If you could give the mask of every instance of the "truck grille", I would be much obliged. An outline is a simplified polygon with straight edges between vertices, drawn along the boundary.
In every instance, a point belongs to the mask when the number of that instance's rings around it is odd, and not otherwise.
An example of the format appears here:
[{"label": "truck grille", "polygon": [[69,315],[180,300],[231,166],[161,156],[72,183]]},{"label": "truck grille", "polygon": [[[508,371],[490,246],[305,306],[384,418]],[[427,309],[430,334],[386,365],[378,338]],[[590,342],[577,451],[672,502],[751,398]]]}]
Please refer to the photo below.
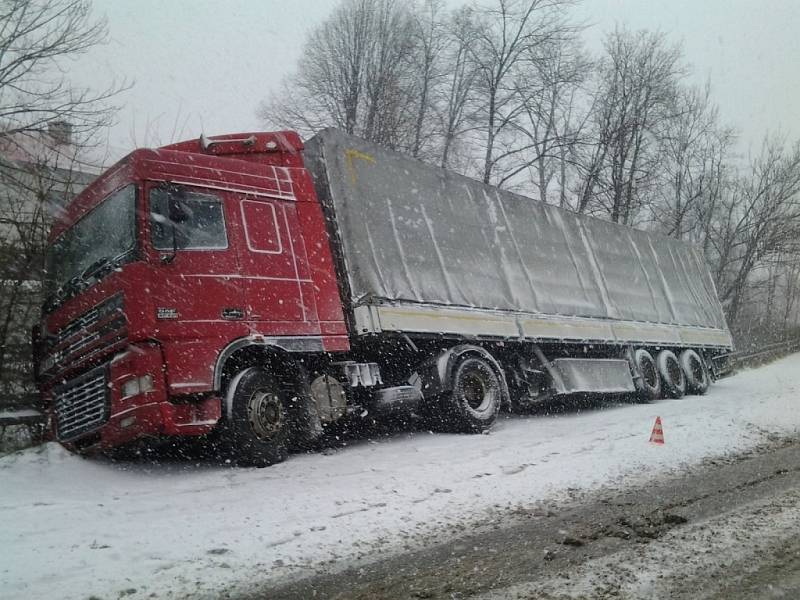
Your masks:
[{"label": "truck grille", "polygon": [[42,374],[55,373],[76,363],[97,358],[106,353],[113,347],[125,342],[127,335],[126,328],[127,324],[123,311],[123,300],[121,294],[117,294],[80,315],[54,334],[49,336],[45,343],[45,355],[39,369]]},{"label": "truck grille", "polygon": [[80,315],[58,332],[55,343],[59,343],[75,334],[85,330],[94,325],[99,319],[100,313],[99,309],[109,304],[105,302]]},{"label": "truck grille", "polygon": [[55,410],[57,426],[57,434],[60,441],[69,441],[100,427],[108,420],[110,409],[107,369],[104,365],[70,381],[55,390]]}]

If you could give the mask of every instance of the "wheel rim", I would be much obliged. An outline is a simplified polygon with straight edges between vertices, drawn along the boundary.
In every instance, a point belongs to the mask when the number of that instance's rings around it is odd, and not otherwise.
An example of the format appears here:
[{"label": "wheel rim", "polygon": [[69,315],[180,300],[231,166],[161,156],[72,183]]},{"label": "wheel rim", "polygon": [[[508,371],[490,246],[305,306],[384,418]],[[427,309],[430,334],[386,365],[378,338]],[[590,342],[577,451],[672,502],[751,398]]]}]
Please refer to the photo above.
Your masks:
[{"label": "wheel rim", "polygon": [[464,377],[463,392],[464,397],[469,407],[477,411],[483,411],[491,401],[489,390],[485,380],[480,374],[474,372],[468,374]]},{"label": "wheel rim", "polygon": [[285,419],[284,409],[280,400],[274,393],[262,391],[257,391],[251,397],[247,407],[247,412],[248,420],[255,435],[261,439],[271,439],[282,429]]},{"label": "wheel rim", "polygon": [[458,376],[458,385],[459,393],[466,409],[476,415],[484,414],[492,410],[496,403],[496,396],[498,392],[498,385],[490,368],[476,360],[466,362]]}]

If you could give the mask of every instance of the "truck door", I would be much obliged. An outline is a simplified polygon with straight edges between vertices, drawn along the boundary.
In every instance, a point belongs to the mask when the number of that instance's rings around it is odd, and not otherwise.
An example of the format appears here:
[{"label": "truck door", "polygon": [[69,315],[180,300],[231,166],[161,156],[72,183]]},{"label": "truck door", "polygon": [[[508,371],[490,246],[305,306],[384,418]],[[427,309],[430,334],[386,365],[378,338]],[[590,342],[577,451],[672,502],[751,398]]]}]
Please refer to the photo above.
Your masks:
[{"label": "truck door", "polygon": [[233,246],[230,221],[238,206],[226,193],[197,186],[153,184],[148,187],[150,211],[149,221],[153,260],[167,275],[152,289],[148,290],[159,311],[176,311],[172,314],[158,315],[159,319],[179,319],[184,323],[207,324],[225,319],[225,311],[240,310],[243,305],[243,295],[235,280],[239,270],[236,252]]},{"label": "truck door", "polygon": [[298,335],[319,334],[319,327],[312,284],[308,267],[307,257],[294,202],[253,195],[240,195],[239,202],[240,240],[237,244],[246,311],[245,320],[256,322],[259,333],[277,335]]}]

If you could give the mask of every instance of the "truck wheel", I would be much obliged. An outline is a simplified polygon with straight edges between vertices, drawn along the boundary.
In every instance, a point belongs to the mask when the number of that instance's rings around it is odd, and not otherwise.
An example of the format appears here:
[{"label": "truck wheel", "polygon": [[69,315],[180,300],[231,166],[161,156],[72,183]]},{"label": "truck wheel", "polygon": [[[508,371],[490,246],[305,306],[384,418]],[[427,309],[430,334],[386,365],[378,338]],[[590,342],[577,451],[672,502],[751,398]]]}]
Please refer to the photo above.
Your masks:
[{"label": "truck wheel", "polygon": [[645,402],[656,400],[661,397],[661,381],[656,363],[651,354],[646,350],[640,348],[633,351],[633,360],[634,366],[637,372],[634,381],[639,399]]},{"label": "truck wheel", "polygon": [[233,382],[235,386],[232,397],[232,411],[228,430],[233,453],[239,465],[264,467],[283,461],[287,457],[290,426],[290,416],[285,403],[279,394],[279,389],[273,377],[265,370],[253,367],[244,371]]},{"label": "truck wheel", "polygon": [[481,358],[474,356],[467,356],[456,367],[453,373],[452,391],[445,400],[445,412],[452,430],[459,432],[476,433],[487,431],[495,422],[501,405],[502,393],[499,379],[491,365]]},{"label": "truck wheel", "polygon": [[658,355],[656,361],[658,369],[662,382],[662,388],[666,397],[673,398],[680,398],[684,396],[686,392],[686,378],[676,355],[671,350],[661,350]]},{"label": "truck wheel", "polygon": [[704,361],[696,351],[689,349],[682,351],[678,359],[686,379],[686,387],[688,392],[695,394],[702,395],[706,393],[710,383],[708,371]]}]

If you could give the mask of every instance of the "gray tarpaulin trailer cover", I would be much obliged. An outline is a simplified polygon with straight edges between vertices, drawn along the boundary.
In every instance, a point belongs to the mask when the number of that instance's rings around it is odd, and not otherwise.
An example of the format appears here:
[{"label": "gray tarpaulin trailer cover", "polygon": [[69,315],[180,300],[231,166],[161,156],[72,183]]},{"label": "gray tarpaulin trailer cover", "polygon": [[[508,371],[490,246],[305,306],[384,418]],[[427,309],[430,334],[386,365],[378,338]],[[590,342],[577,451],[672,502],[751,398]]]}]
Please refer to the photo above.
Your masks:
[{"label": "gray tarpaulin trailer cover", "polygon": [[731,339],[711,276],[701,253],[694,246],[680,241],[566,211],[421,162],[335,130],[324,130],[306,144],[305,157],[326,212],[347,285],[346,299],[357,334],[393,331],[412,333],[439,333],[487,338],[553,340],[730,348]]}]

